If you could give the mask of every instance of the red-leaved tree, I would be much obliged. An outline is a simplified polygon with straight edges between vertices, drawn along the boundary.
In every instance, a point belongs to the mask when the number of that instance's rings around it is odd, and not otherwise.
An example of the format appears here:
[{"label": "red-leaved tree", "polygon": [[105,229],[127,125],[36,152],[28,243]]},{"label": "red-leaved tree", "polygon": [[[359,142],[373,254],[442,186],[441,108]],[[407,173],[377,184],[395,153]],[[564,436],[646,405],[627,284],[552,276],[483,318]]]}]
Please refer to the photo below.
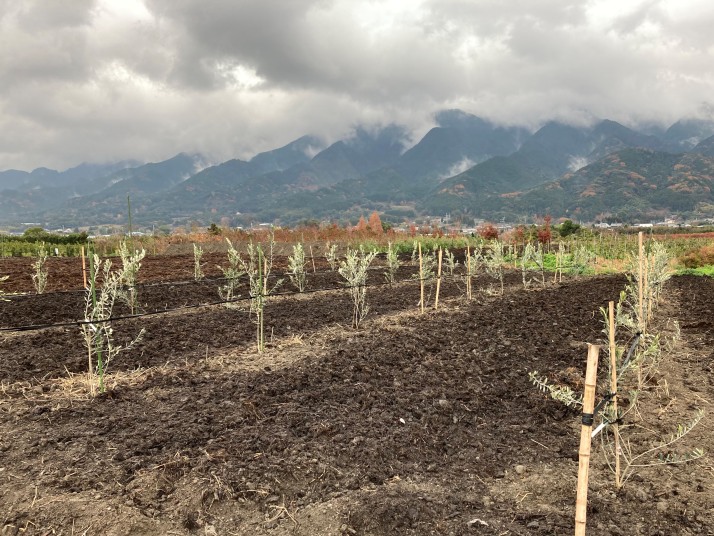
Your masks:
[{"label": "red-leaved tree", "polygon": [[552,219],[550,215],[546,215],[544,219],[544,223],[542,228],[538,229],[537,236],[538,240],[541,244],[546,245],[550,243],[552,238],[551,223]]},{"label": "red-leaved tree", "polygon": [[383,229],[381,220],[377,212],[375,211],[369,216],[368,226],[372,233],[379,234],[383,234]]},{"label": "red-leaved tree", "polygon": [[364,217],[365,216],[361,216],[358,223],[356,227],[356,231],[358,231],[362,232],[367,230],[367,223]]},{"label": "red-leaved tree", "polygon": [[490,223],[483,224],[477,229],[477,233],[484,239],[489,240],[497,239],[499,235],[498,229],[494,224]]}]

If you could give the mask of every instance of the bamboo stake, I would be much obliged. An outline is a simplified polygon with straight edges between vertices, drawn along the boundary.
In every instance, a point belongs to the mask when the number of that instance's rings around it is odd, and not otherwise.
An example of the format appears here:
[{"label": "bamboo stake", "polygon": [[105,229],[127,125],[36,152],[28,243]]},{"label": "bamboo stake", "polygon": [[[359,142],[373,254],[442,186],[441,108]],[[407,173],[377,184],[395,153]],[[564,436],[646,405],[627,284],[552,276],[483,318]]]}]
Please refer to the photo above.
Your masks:
[{"label": "bamboo stake", "polygon": [[[609,345],[611,378],[611,391],[614,395],[612,400],[613,406],[613,412],[616,420],[618,417],[618,413],[617,394],[618,390],[617,379],[617,360],[615,336],[615,306],[614,301],[609,301]],[[621,488],[620,473],[621,475],[620,460],[620,445],[619,426],[616,421],[613,425],[613,430],[615,445],[615,481],[617,490]]]},{"label": "bamboo stake", "polygon": [[133,238],[132,215],[131,208],[130,195],[127,195],[128,217],[129,232],[130,246],[132,254],[135,252],[134,247]]},{"label": "bamboo stake", "polygon": [[314,262],[313,249],[311,244],[310,246],[310,253],[312,264],[313,269],[313,273],[316,273],[315,260]]},{"label": "bamboo stake", "polygon": [[471,261],[470,246],[467,246],[466,262],[467,264],[467,280],[466,284],[467,292],[467,299],[470,300],[472,299],[471,286]]},{"label": "bamboo stake", "polygon": [[268,290],[268,282],[267,278],[268,270],[268,263],[267,258],[263,257],[263,294],[267,296]]},{"label": "bamboo stake", "polygon": [[86,264],[85,249],[83,245],[81,248],[82,271],[84,288],[86,289],[87,287],[87,279]]},{"label": "bamboo stake", "polygon": [[424,312],[424,287],[423,268],[423,264],[421,247],[421,243],[419,241],[418,245],[419,265],[420,292],[420,310],[422,315]]},{"label": "bamboo stake", "polygon": [[438,308],[439,297],[441,281],[442,265],[442,249],[440,248],[438,252],[438,258],[437,279],[436,290],[434,307],[436,311]]},{"label": "bamboo stake", "polygon": [[[88,359],[88,382],[89,386],[90,396],[95,396],[94,374],[93,371],[93,345],[92,345],[94,337],[90,335],[87,337]],[[90,256],[90,266],[92,278],[92,292],[96,278],[94,275],[93,261]],[[84,253],[84,249],[82,246],[82,250]],[[94,293],[91,294],[94,296]]]},{"label": "bamboo stake", "polygon": [[583,413],[579,454],[579,464],[577,490],[575,522],[575,536],[585,536],[586,524],[589,468],[591,445],[591,437],[596,383],[597,379],[597,366],[600,347],[596,345],[589,345],[587,363],[583,404]]},{"label": "bamboo stake", "polygon": [[258,297],[257,317],[258,323],[257,329],[258,347],[258,353],[262,353],[264,346],[263,317],[264,300],[267,293],[267,260],[263,257],[261,260],[262,252],[259,247],[258,256],[258,283],[259,289],[262,285],[263,295]]},{"label": "bamboo stake", "polygon": [[[644,315],[644,256],[643,233],[641,230],[638,234],[638,254],[639,258],[638,279],[638,324],[640,332],[644,334],[646,327]],[[638,390],[642,389],[643,382],[641,365],[638,365],[637,369],[638,385]],[[644,341],[644,337],[640,337],[640,343]]]},{"label": "bamboo stake", "polygon": [[559,252],[557,253],[556,254],[556,264],[554,272],[554,276],[553,283],[557,283],[558,271],[559,266],[560,262],[560,252]]},{"label": "bamboo stake", "polygon": [[644,333],[643,298],[644,285],[643,276],[643,252],[644,248],[643,243],[643,232],[638,232],[638,255],[639,259],[638,280],[638,307],[640,330]]},{"label": "bamboo stake", "polygon": [[645,317],[647,320],[647,324],[649,324],[652,317],[652,290],[650,287],[650,261],[649,257],[645,257],[645,299],[647,302],[647,312]]}]

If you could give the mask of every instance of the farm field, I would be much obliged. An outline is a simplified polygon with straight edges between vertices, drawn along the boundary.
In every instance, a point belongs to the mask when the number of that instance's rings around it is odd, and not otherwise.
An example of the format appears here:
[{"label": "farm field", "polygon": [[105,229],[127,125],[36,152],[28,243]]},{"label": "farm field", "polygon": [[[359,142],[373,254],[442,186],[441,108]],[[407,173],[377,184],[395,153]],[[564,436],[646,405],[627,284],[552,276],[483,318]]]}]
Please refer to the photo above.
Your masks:
[{"label": "farm field", "polygon": [[[87,355],[78,326],[0,333],[0,534],[359,535],[572,534],[580,427],[579,413],[547,397],[530,383],[528,373],[535,370],[557,382],[581,391],[588,343],[605,343],[599,308],[616,299],[627,282],[622,275],[572,278],[524,290],[520,272],[507,273],[504,296],[476,292],[473,301],[465,301],[462,281],[445,279],[439,309],[418,314],[419,284],[409,280],[416,268],[401,267],[396,285],[384,285],[380,269],[370,271],[367,298],[370,311],[360,330],[351,329],[351,301],[323,260],[308,277],[308,293],[270,297],[265,308],[266,351],[258,354],[247,302],[232,308],[214,305],[120,320],[113,324],[119,342],[147,330],[139,345],[110,363],[106,393],[90,398],[85,381]],[[706,417],[676,448],[704,448],[706,456],[690,463],[638,468],[619,492],[595,438],[590,473],[588,535],[714,534],[714,432],[710,429],[714,397],[714,279],[680,275],[668,281],[653,323],[668,337],[676,319],[682,332],[640,400],[639,414],[629,436],[634,451],[647,449],[702,408]],[[0,328],[67,322],[83,317],[82,271],[77,259],[53,258],[49,260],[49,294],[13,296],[0,304]],[[186,255],[145,258],[139,276],[139,308],[146,313],[218,301],[215,281],[192,282],[193,257]],[[0,273],[11,276],[2,286],[7,292],[31,292],[30,259],[0,259]],[[226,255],[206,254],[206,277],[217,277]],[[606,391],[606,368],[600,367],[598,401]],[[474,289],[486,289],[494,280],[474,277]],[[275,271],[285,271],[286,261],[280,258]]]}]

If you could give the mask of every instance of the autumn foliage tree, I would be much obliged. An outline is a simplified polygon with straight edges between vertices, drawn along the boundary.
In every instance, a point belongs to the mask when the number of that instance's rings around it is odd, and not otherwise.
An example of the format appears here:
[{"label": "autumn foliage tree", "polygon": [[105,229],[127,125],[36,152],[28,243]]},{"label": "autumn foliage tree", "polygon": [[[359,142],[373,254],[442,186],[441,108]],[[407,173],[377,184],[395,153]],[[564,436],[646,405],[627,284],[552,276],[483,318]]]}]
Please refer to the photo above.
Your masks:
[{"label": "autumn foliage tree", "polygon": [[498,229],[494,224],[490,223],[483,224],[477,229],[477,233],[484,239],[489,240],[497,239],[499,235]]},{"label": "autumn foliage tree", "polygon": [[358,223],[355,229],[357,231],[362,232],[366,231],[368,227],[367,222],[364,217],[365,216],[360,216],[359,222]]},{"label": "autumn foliage tree", "polygon": [[377,234],[383,234],[383,228],[381,220],[378,213],[375,211],[370,215],[369,220],[367,225],[370,231]]},{"label": "autumn foliage tree", "polygon": [[539,242],[544,245],[551,243],[552,236],[551,223],[552,219],[550,215],[546,215],[544,219],[544,223],[542,228],[538,229],[537,236]]}]

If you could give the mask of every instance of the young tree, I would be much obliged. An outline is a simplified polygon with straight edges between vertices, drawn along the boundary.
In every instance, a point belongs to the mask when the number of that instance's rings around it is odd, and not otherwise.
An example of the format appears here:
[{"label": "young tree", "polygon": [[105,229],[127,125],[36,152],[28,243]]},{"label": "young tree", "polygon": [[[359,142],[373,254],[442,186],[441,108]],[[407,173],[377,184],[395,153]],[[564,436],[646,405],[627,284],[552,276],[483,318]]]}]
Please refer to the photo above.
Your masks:
[{"label": "young tree", "polygon": [[38,295],[44,293],[47,283],[48,275],[48,271],[46,267],[46,263],[48,256],[47,251],[43,242],[39,248],[36,261],[32,264],[34,272],[32,275],[32,281]]},{"label": "young tree", "polygon": [[[1,289],[0,290],[0,301],[8,301],[2,296],[6,293]],[[9,277],[10,276],[1,276],[0,278],[0,282],[6,281]]]},{"label": "young tree", "polygon": [[371,263],[375,258],[376,252],[366,252],[361,247],[359,251],[348,249],[345,259],[340,262],[339,274],[347,281],[345,283],[349,291],[353,304],[352,326],[356,329],[359,328],[369,309],[366,302],[366,296],[367,292],[366,283],[369,267]]}]

